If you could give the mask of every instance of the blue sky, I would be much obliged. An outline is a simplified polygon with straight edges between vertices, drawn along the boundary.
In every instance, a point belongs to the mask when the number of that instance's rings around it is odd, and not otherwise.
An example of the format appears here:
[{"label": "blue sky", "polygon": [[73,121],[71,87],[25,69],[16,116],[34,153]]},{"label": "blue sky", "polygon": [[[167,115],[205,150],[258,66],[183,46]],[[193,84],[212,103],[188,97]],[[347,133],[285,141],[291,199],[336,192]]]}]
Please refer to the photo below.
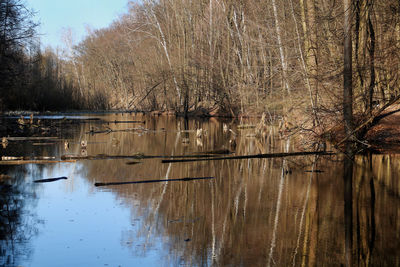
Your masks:
[{"label": "blue sky", "polygon": [[121,14],[127,10],[127,6],[128,0],[26,0],[27,7],[36,11],[36,19],[42,24],[38,30],[41,35],[41,40],[43,47],[50,46],[54,48],[64,46],[61,40],[63,29],[71,28],[74,35],[75,42],[77,42],[83,38],[86,34],[86,26],[96,29],[106,27]]}]

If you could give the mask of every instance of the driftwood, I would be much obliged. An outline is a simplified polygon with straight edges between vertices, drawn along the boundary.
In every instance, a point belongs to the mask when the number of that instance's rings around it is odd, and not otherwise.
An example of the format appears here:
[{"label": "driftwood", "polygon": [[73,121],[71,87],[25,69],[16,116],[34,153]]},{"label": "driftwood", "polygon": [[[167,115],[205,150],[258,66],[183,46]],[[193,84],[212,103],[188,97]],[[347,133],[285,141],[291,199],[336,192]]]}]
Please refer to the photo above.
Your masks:
[{"label": "driftwood", "polygon": [[123,123],[141,123],[145,124],[145,121],[120,121],[116,120],[114,121],[110,121],[110,123],[116,123],[114,124]]},{"label": "driftwood", "polygon": [[8,160],[4,161],[0,161],[0,165],[15,165],[32,164],[43,164],[62,163],[72,163],[77,161],[75,160]]},{"label": "driftwood", "polygon": [[10,160],[53,160],[57,158],[53,156],[2,156],[1,160],[5,161]]},{"label": "driftwood", "polygon": [[215,157],[198,158],[184,159],[172,159],[162,160],[162,163],[169,163],[188,162],[200,161],[209,160],[220,160],[241,159],[263,158],[270,158],[289,157],[296,156],[317,155],[335,155],[335,153],[331,152],[318,151],[316,152],[301,152],[281,153],[263,154],[247,155],[237,156]]},{"label": "driftwood", "polygon": [[[170,156],[160,155],[146,155],[138,153],[139,154],[129,155],[109,155],[105,154],[91,155],[84,156],[78,155],[62,155],[61,158],[63,160],[73,159],[74,160],[94,160],[115,159],[154,159],[158,158],[163,159],[169,159],[173,158],[177,159],[184,158],[208,158],[217,157],[222,154],[199,154],[177,155]],[[134,164],[136,163],[132,163],[130,164]]]},{"label": "driftwood", "polygon": [[143,163],[141,162],[136,161],[132,161],[130,162],[126,162],[127,165],[133,165]]},{"label": "driftwood", "polygon": [[146,156],[142,154],[128,155],[113,155],[99,154],[97,155],[90,155],[86,156],[76,155],[62,155],[61,158],[63,160],[87,160],[106,159],[134,159],[153,158],[157,158],[157,156]]},{"label": "driftwood", "polygon": [[52,156],[51,157],[47,156],[36,156],[32,157],[14,156],[2,156],[1,159],[2,161],[19,160],[53,160],[56,158]]},{"label": "driftwood", "polygon": [[215,177],[188,177],[184,178],[168,179],[146,180],[136,181],[119,182],[99,183],[95,183],[94,185],[98,187],[99,186],[106,186],[117,185],[134,184],[151,183],[164,182],[183,181],[201,180],[210,179],[214,179]]},{"label": "driftwood", "polygon": [[321,170],[316,169],[318,170],[305,170],[305,172],[316,173],[321,173],[325,172]]},{"label": "driftwood", "polygon": [[46,146],[55,145],[58,144],[54,142],[48,143],[50,142],[43,143],[45,142],[41,143],[34,143],[31,145],[36,146]]},{"label": "driftwood", "polygon": [[225,154],[232,154],[233,152],[227,149],[224,149],[220,150],[207,151],[203,152],[194,152],[197,154],[205,155],[210,154],[210,155],[214,154],[218,155]]},{"label": "driftwood", "polygon": [[60,138],[56,137],[4,137],[9,141],[28,141],[45,140],[57,140]]},{"label": "driftwood", "polygon": [[54,178],[40,179],[32,181],[35,183],[43,183],[52,182],[60,180],[65,180],[69,178],[66,177],[56,177],[58,178]]},{"label": "driftwood", "polygon": [[85,133],[88,134],[99,134],[106,133],[123,132],[133,132],[137,131],[146,132],[165,132],[165,130],[161,130],[155,131],[157,130],[151,130],[142,127],[138,128],[130,128],[118,130],[109,129],[101,130],[96,130],[98,131],[91,130]]}]

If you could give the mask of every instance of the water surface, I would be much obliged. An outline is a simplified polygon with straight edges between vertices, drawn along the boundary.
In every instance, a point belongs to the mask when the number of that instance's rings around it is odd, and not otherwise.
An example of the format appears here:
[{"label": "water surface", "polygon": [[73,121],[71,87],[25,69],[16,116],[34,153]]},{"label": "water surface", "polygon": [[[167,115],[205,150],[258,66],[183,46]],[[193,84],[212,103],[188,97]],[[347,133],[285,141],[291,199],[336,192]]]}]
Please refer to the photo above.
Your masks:
[{"label": "water surface", "polygon": [[[229,160],[163,164],[160,158],[136,160],[126,159],[79,160],[75,162],[37,165],[0,166],[0,173],[10,176],[1,178],[0,265],[9,266],[259,266],[338,266],[346,264],[380,266],[400,266],[400,186],[399,181],[400,157],[396,155],[358,155],[352,162],[342,156],[313,156],[290,158]],[[54,156],[58,158],[62,155],[135,155],[139,153],[156,156],[185,155],[223,149],[233,149],[236,155],[298,151],[303,141],[300,137],[280,137],[276,127],[267,127],[264,138],[254,138],[254,129],[239,130],[236,123],[226,122],[231,131],[225,131],[222,123],[214,119],[206,121],[193,120],[187,121],[170,117],[154,117],[130,114],[98,114],[90,116],[109,121],[146,121],[142,124],[130,123],[105,124],[94,121],[70,125],[74,129],[58,133],[59,140],[50,143],[43,141],[10,142],[1,152],[1,156]],[[96,188],[95,183],[185,178],[183,177],[214,177],[214,179],[173,182],[116,185]],[[62,176],[69,178],[50,183],[33,183],[34,180]],[[202,138],[197,138],[194,129],[201,129],[208,131]],[[121,130],[117,132],[94,134],[89,133],[106,129]],[[232,131],[237,134],[235,149],[228,141],[234,138]],[[87,148],[81,148],[81,140],[87,141]],[[125,164],[137,160],[138,164]],[[78,118],[88,118],[87,114]]]}]

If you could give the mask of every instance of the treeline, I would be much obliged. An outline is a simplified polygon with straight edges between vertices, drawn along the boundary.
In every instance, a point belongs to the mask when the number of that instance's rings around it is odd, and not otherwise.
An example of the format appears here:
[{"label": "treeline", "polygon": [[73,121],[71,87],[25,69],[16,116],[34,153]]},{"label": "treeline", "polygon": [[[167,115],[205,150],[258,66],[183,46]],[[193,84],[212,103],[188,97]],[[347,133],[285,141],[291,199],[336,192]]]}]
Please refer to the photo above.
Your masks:
[{"label": "treeline", "polygon": [[60,56],[49,50],[41,51],[38,37],[35,30],[38,25],[34,20],[34,13],[26,8],[22,0],[0,0],[0,111],[5,110],[62,110],[66,109],[79,108],[80,101],[74,94],[74,80],[68,76],[67,64],[62,60]]},{"label": "treeline", "polygon": [[[171,110],[183,113],[198,110],[206,110],[218,114],[231,115],[280,112],[297,123],[307,121],[309,126],[331,124],[342,120],[343,102],[344,40],[347,35],[352,44],[350,51],[352,95],[352,107],[356,120],[369,116],[374,109],[397,96],[399,86],[400,6],[398,0],[343,0],[339,1],[323,0],[269,0],[265,1],[199,0],[144,0],[139,4],[131,2],[127,11],[106,29],[92,30],[80,44],[74,44],[67,40],[68,53],[41,52],[37,50],[27,53],[19,40],[7,44],[8,52],[14,55],[12,68],[1,67],[1,78],[11,79],[12,86],[2,85],[3,106],[6,101],[9,108],[22,108],[20,98],[26,97],[34,109],[56,108],[119,109],[136,110]],[[345,14],[348,14],[350,28],[345,35]],[[11,99],[9,88],[16,88],[17,96]],[[12,79],[20,76],[19,67],[24,70],[24,78]],[[47,99],[57,99],[68,102],[60,104]],[[24,16],[25,29],[32,28]],[[19,0],[0,0],[2,4]],[[5,57],[2,43],[2,63]]]},{"label": "treeline", "polygon": [[[75,77],[81,98],[88,105],[94,108],[132,109],[189,111],[201,108],[214,109],[227,114],[240,114],[279,110],[296,114],[302,112],[322,124],[326,121],[324,117],[335,118],[342,112],[343,94],[343,69],[344,15],[346,11],[343,1],[319,0],[275,0],[261,1],[201,0],[197,1],[179,0],[145,0],[140,4],[130,3],[128,12],[107,28],[91,32],[85,40],[75,47],[74,56],[70,62],[73,66],[71,76]],[[351,0],[349,7],[352,47],[354,112],[362,116],[369,113],[377,103],[386,101],[397,94],[399,83],[400,5],[397,0]]]}]

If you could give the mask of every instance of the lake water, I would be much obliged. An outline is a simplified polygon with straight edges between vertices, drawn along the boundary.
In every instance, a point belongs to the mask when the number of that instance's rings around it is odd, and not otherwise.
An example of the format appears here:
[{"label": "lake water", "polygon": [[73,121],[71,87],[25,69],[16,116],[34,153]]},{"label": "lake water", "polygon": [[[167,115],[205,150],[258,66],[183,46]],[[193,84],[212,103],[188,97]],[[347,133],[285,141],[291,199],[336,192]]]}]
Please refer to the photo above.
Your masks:
[{"label": "lake water", "polygon": [[[288,266],[338,266],[351,264],[361,266],[400,266],[400,185],[399,181],[400,155],[357,155],[353,161],[341,155],[327,156],[312,156],[299,157],[205,161],[172,163],[162,163],[161,158],[143,159],[96,159],[71,162],[9,166],[0,165],[0,245],[0,266]],[[280,138],[276,127],[268,127],[263,139],[253,137],[254,129],[239,130],[236,123],[225,122],[232,131],[224,129],[223,123],[214,119],[202,121],[128,114],[98,114],[91,116],[109,121],[145,121],[145,123],[114,123],[106,124],[95,121],[74,124],[58,134],[58,140],[10,141],[5,148],[0,148],[1,156],[54,156],[58,159],[63,155],[135,155],[139,153],[156,156],[191,155],[215,150],[230,149],[237,155],[299,151],[301,137]],[[178,179],[187,177],[207,179],[115,185],[96,187],[94,183],[100,183]],[[35,180],[63,176],[69,178],[47,183],[34,183]],[[195,130],[199,128],[206,130],[206,134],[197,139]],[[236,147],[231,146],[229,140],[233,139],[233,131],[236,135]],[[108,129],[120,131],[105,133],[89,133]],[[87,141],[87,148],[81,148],[80,141]],[[141,163],[127,164],[134,161]]]}]

